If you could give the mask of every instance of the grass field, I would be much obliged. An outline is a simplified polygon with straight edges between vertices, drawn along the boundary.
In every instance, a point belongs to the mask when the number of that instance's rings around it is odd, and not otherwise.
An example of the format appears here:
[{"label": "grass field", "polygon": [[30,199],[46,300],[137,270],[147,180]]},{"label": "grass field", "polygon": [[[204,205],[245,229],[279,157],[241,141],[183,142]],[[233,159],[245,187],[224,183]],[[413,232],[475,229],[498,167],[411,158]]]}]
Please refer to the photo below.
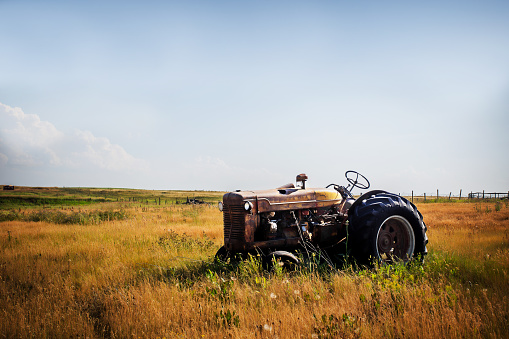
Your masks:
[{"label": "grass field", "polygon": [[[193,192],[60,188],[27,189],[0,193],[0,319],[0,337],[177,338],[340,338],[362,338],[383,337],[406,338],[436,337],[443,338],[505,338],[509,332],[509,209],[507,201],[432,203],[417,204],[428,226],[429,252],[424,265],[392,266],[369,270],[353,270],[350,266],[334,272],[318,266],[305,267],[295,272],[264,271],[257,260],[249,260],[235,266],[214,262],[213,256],[222,243],[222,216],[215,204],[221,197],[221,192]],[[199,198],[211,204],[194,205],[174,204],[187,198]]]}]

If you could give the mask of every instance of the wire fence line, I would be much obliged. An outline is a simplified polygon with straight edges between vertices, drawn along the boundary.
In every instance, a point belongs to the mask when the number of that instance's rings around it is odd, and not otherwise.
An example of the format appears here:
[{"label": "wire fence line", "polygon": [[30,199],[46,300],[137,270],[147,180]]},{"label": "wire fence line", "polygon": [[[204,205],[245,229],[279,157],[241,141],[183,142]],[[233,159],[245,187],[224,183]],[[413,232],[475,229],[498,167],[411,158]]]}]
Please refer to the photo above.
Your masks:
[{"label": "wire fence line", "polygon": [[475,199],[479,200],[486,199],[509,199],[509,192],[488,192],[484,190],[481,192],[474,192],[472,191],[466,194],[461,190],[460,190],[458,195],[453,195],[452,191],[447,194],[441,194],[437,188],[436,193],[427,193],[417,194],[413,191],[407,197],[411,198],[412,202],[417,201],[450,200]]}]

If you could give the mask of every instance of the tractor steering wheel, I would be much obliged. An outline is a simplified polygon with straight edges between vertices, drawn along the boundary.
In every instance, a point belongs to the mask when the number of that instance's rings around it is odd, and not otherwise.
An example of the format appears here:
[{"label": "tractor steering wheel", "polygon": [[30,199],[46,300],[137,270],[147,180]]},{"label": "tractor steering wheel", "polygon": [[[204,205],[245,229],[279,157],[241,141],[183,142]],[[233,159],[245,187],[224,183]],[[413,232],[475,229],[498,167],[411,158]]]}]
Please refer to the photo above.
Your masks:
[{"label": "tractor steering wheel", "polygon": [[345,176],[347,180],[352,186],[352,190],[354,188],[353,187],[357,187],[361,189],[366,189],[370,187],[370,184],[368,180],[361,174],[355,171],[348,170],[345,174]]}]

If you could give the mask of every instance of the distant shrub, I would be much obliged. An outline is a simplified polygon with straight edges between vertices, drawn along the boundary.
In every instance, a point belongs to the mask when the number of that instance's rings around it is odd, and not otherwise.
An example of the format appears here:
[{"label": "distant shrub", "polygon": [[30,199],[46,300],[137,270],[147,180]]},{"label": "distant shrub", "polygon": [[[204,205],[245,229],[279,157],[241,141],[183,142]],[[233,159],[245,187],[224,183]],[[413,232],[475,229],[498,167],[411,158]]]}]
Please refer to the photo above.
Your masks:
[{"label": "distant shrub", "polygon": [[20,217],[18,212],[12,211],[3,211],[1,212],[0,213],[0,222],[7,221],[11,221],[20,220]]},{"label": "distant shrub", "polygon": [[17,197],[0,197],[0,209],[4,209],[21,207],[38,206],[82,206],[89,205],[97,203],[107,202],[108,200],[104,198],[88,198],[46,197],[21,196]]},{"label": "distant shrub", "polygon": [[89,211],[83,211],[67,213],[56,210],[41,210],[29,213],[19,213],[15,211],[4,211],[0,212],[0,222],[5,221],[13,221],[17,220],[21,221],[42,222],[40,221],[59,224],[80,224],[82,225],[99,223],[104,221],[119,220],[124,220],[129,218],[129,214],[124,210],[109,210],[103,211],[99,210]]}]

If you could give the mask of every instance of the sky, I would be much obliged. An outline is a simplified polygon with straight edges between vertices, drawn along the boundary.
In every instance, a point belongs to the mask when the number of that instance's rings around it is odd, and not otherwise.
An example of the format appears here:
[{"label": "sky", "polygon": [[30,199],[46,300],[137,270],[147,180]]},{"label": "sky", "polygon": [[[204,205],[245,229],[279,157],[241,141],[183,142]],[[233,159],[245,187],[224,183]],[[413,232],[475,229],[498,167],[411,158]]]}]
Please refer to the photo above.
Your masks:
[{"label": "sky", "polygon": [[332,183],[346,185],[344,172],[355,169],[370,180],[371,188],[406,194],[466,193],[472,191],[509,192],[509,2],[505,1],[262,1],[58,1],[0,0],[0,184],[36,186],[211,190],[266,189],[293,182],[299,172],[309,175],[308,187],[320,187]]}]

